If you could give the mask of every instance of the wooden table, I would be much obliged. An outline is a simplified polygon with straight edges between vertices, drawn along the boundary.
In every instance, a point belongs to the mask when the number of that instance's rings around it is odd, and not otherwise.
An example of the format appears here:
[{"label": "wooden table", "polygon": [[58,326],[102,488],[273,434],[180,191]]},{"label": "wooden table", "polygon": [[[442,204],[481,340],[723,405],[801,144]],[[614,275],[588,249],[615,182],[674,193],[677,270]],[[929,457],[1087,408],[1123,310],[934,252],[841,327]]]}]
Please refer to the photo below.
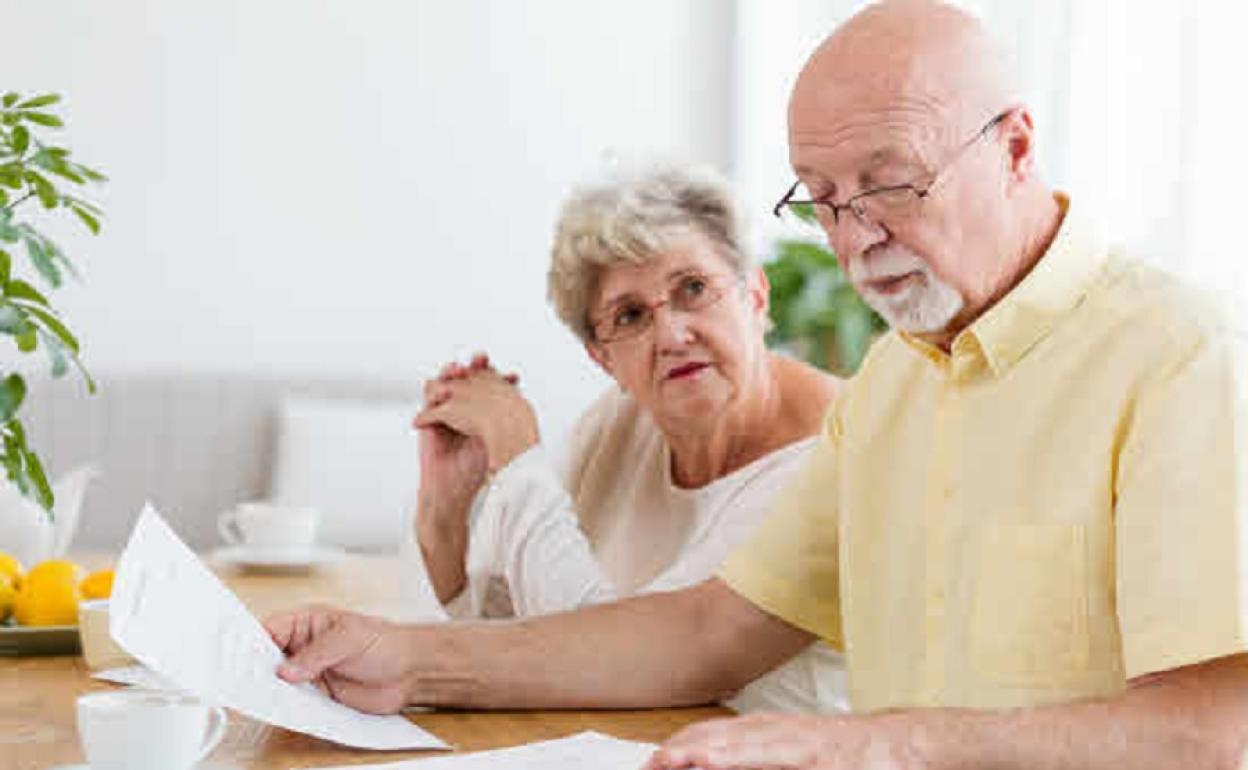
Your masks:
[{"label": "wooden table", "polygon": [[[115,686],[91,679],[81,657],[0,658],[0,770],[39,770],[82,761],[75,724],[75,697],[83,692],[111,689]],[[660,742],[687,724],[731,713],[720,706],[695,708],[628,711],[550,712],[443,712],[409,714],[412,721],[466,752],[565,736],[585,730],[595,730],[626,739]],[[404,568],[396,558],[356,556],[302,575],[240,573],[214,564],[219,574],[257,616],[310,601],[327,602],[385,613],[397,612],[403,601]],[[443,752],[374,752],[340,747],[318,739],[262,724],[230,711],[230,725],[223,743],[208,760],[227,767],[266,770],[377,763],[439,755]],[[83,560],[98,563],[98,557]]]}]

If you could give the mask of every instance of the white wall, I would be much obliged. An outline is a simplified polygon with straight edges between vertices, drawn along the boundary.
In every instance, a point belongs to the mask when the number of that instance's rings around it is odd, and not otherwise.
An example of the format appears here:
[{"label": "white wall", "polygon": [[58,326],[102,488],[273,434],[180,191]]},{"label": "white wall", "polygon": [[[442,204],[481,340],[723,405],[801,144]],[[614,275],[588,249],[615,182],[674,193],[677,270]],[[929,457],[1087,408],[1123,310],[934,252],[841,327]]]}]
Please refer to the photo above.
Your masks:
[{"label": "white wall", "polygon": [[109,172],[107,227],[99,239],[67,234],[63,243],[82,266],[86,281],[63,292],[59,301],[83,341],[86,361],[96,370],[187,370],[352,373],[421,377],[449,357],[483,347],[521,375],[549,431],[560,430],[605,382],[544,302],[547,251],[557,205],[573,183],[600,169],[605,156],[675,155],[727,166],[732,5],[721,0],[601,0],[212,0],[115,0],[7,0],[0,63],[4,88],[66,93],[70,142],[80,158]]}]

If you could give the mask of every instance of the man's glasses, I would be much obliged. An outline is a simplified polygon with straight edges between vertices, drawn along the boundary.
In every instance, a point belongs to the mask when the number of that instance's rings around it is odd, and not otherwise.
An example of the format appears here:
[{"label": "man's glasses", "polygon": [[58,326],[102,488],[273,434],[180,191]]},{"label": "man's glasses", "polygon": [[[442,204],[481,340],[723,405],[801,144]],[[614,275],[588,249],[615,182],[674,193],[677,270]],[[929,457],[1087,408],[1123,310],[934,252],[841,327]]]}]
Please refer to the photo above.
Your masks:
[{"label": "man's glasses", "polygon": [[985,136],[1014,110],[1007,110],[995,116],[960,146],[947,163],[935,173],[926,185],[903,184],[878,187],[858,193],[841,204],[812,196],[799,179],[773,208],[773,215],[782,218],[786,210],[800,219],[808,219],[811,213],[825,229],[832,229],[838,224],[842,213],[849,211],[865,224],[874,225],[886,221],[895,221],[913,214],[921,201],[927,197],[946,171],[953,167],[972,145]]},{"label": "man's glasses", "polygon": [[599,318],[591,320],[595,340],[600,343],[619,342],[639,337],[653,327],[656,309],[666,304],[670,310],[690,314],[702,311],[717,303],[737,280],[722,277],[714,278],[695,272],[685,272],[676,277],[662,297],[648,301],[636,296],[628,296],[614,303]]}]

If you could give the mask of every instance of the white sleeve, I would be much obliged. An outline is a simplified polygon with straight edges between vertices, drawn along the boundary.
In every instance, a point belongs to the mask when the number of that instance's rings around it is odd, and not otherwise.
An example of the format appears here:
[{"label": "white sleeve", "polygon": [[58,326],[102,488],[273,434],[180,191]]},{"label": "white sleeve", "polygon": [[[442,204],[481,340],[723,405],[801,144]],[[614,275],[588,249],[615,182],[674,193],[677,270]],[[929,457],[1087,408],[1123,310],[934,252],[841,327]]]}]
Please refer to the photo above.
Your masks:
[{"label": "white sleeve", "polygon": [[464,592],[446,605],[448,612],[457,617],[479,617],[485,613],[491,580],[499,576],[505,581],[515,615],[522,616],[562,611],[615,598],[616,591],[604,573],[579,525],[572,498],[540,444],[516,458],[498,473],[489,485],[470,533],[466,565],[467,585]]}]

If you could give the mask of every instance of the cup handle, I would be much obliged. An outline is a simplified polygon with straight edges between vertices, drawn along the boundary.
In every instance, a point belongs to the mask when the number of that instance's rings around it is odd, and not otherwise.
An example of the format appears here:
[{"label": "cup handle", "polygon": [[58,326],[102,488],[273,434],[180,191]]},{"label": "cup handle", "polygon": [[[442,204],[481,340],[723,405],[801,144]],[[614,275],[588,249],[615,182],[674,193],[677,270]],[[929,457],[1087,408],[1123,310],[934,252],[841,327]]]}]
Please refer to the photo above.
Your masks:
[{"label": "cup handle", "polygon": [[228,718],[223,708],[214,705],[211,709],[211,718],[214,723],[209,728],[202,748],[195,760],[196,765],[219,745],[223,738],[228,724]]},{"label": "cup handle", "polygon": [[219,534],[228,545],[234,546],[241,545],[242,539],[237,527],[237,517],[235,511],[225,511],[218,516],[217,522]]}]

